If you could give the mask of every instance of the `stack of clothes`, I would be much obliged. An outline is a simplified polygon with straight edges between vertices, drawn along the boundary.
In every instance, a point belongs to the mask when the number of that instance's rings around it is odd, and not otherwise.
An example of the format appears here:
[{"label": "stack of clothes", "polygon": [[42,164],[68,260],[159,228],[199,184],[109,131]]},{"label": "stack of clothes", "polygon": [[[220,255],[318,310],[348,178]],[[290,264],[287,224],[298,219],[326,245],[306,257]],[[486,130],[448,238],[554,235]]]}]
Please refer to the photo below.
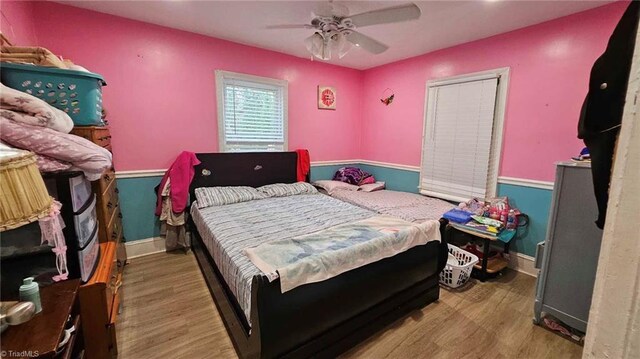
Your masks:
[{"label": "stack of clothes", "polygon": [[68,64],[46,48],[38,47],[5,46],[4,46],[2,46],[0,53],[0,60],[4,62],[21,63],[33,64],[35,65],[65,69],[69,68]]},{"label": "stack of clothes", "polygon": [[109,151],[81,137],[69,133],[73,128],[73,122],[67,114],[36,97],[0,84],[0,144],[31,151],[37,154],[37,163],[41,172],[51,172],[67,170],[78,170],[84,172],[85,176],[91,181],[99,179],[105,171],[112,167],[112,157]]}]

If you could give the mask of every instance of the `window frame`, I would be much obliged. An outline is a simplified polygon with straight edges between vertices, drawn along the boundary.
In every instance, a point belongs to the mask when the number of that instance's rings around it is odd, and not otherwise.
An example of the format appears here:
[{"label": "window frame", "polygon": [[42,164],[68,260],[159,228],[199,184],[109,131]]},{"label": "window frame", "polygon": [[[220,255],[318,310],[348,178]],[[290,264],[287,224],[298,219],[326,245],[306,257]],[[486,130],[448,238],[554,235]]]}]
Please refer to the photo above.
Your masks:
[{"label": "window frame", "polygon": [[233,72],[221,70],[215,70],[216,87],[217,107],[218,137],[218,146],[219,152],[227,152],[227,144],[225,134],[224,107],[224,86],[225,80],[235,80],[254,83],[258,85],[273,87],[280,87],[282,91],[283,133],[284,137],[283,148],[283,152],[288,151],[288,81],[284,80]]},{"label": "window frame", "polygon": [[429,90],[436,87],[480,80],[497,77],[498,79],[496,98],[496,102],[494,110],[493,131],[490,150],[489,171],[487,178],[486,198],[496,197],[497,193],[498,181],[503,149],[503,143],[504,121],[505,117],[509,83],[510,67],[504,67],[495,69],[465,74],[430,80],[426,81],[423,122],[420,169],[418,189],[421,194],[423,194],[453,201],[465,201],[470,199],[452,195],[448,195],[432,192],[421,188],[424,169],[424,161],[425,141],[429,123],[430,105]]}]

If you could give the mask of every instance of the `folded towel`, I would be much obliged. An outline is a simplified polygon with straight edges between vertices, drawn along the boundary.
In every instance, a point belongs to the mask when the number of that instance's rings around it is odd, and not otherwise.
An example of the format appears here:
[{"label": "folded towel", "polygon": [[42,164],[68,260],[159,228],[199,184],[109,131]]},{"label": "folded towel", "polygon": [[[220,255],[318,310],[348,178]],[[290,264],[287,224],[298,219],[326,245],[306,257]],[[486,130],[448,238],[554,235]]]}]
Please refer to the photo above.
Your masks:
[{"label": "folded towel", "polygon": [[28,63],[43,66],[66,69],[69,67],[62,60],[46,48],[38,47],[1,46],[0,60],[7,62]]}]

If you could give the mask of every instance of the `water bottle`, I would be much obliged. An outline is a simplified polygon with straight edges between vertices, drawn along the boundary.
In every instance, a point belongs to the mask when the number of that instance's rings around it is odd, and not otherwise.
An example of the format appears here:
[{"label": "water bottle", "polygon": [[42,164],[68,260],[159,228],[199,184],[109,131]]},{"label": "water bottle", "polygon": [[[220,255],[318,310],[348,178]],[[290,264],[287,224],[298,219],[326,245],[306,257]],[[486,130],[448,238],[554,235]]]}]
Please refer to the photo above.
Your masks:
[{"label": "water bottle", "polygon": [[501,222],[506,225],[507,224],[508,216],[509,212],[505,209],[504,210],[500,212],[500,216],[499,218],[500,222]]},{"label": "water bottle", "polygon": [[511,209],[508,214],[507,219],[506,228],[511,230],[516,228],[516,220],[517,220],[515,212],[513,209]]}]

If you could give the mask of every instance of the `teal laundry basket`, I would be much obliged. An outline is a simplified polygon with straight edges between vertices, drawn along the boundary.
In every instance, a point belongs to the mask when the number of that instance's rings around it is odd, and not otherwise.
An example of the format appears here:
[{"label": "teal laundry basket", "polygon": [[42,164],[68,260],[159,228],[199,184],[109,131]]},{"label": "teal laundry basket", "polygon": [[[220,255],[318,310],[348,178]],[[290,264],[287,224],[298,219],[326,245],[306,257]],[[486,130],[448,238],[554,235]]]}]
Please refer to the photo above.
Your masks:
[{"label": "teal laundry basket", "polygon": [[77,126],[99,126],[104,125],[102,118],[102,87],[107,84],[100,75],[94,73],[23,64],[3,63],[0,66],[1,80],[4,85],[35,96],[45,101],[49,104],[67,113]]}]

